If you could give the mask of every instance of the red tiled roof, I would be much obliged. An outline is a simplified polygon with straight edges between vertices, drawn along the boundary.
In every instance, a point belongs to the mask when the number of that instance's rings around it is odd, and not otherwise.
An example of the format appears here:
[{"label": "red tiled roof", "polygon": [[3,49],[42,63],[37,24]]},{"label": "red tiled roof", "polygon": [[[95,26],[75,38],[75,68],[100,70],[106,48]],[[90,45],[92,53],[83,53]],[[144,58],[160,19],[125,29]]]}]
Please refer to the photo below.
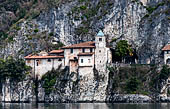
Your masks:
[{"label": "red tiled roof", "polygon": [[165,46],[162,50],[163,51],[170,50],[170,45],[169,44]]},{"label": "red tiled roof", "polygon": [[37,56],[33,55],[29,55],[23,58],[28,59],[51,59],[54,58],[52,59],[59,58],[64,58],[64,56]]},{"label": "red tiled roof", "polygon": [[62,47],[63,49],[72,48],[95,48],[95,42],[89,41],[90,42],[78,43],[80,44],[75,44],[68,46]]},{"label": "red tiled roof", "polygon": [[90,52],[86,53],[79,53],[78,56],[91,56],[95,53],[93,52]]},{"label": "red tiled roof", "polygon": [[53,50],[48,53],[56,53],[54,54],[62,53],[65,51],[63,50]]}]

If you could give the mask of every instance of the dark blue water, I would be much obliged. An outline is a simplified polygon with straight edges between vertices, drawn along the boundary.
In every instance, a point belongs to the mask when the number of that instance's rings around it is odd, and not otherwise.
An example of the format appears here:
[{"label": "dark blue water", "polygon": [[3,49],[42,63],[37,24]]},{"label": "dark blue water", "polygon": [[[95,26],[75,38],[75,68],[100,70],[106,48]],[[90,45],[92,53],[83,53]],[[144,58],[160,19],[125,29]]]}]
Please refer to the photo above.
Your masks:
[{"label": "dark blue water", "polygon": [[23,103],[17,104],[6,103],[4,104],[0,104],[0,109],[170,109],[170,103],[165,103],[149,104],[123,104],[119,103],[115,104],[97,103],[69,103],[71,104],[66,103],[62,103],[56,104],[58,103],[52,104],[45,104],[41,103],[37,105],[33,104],[21,104]]}]

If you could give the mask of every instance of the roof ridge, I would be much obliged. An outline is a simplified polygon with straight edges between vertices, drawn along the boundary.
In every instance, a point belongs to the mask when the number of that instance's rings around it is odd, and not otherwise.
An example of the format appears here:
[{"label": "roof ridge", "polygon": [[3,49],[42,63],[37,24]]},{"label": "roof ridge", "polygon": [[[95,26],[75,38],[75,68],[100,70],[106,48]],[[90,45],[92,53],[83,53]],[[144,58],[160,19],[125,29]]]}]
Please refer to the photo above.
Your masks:
[{"label": "roof ridge", "polygon": [[94,41],[86,41],[88,42],[84,42],[80,43],[67,46],[61,47],[64,48],[77,48],[81,47],[79,48],[84,47],[88,47],[86,48],[90,47],[88,48],[95,47],[94,45],[91,45],[95,43]]},{"label": "roof ridge", "polygon": [[162,51],[169,50],[170,50],[170,44],[165,45],[162,49]]}]

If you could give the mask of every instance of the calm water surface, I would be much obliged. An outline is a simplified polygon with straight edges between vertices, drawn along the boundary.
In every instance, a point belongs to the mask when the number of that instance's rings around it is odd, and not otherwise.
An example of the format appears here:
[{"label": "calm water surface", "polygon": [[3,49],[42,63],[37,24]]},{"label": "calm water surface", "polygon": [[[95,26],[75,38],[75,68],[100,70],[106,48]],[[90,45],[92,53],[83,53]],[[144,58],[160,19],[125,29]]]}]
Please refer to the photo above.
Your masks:
[{"label": "calm water surface", "polygon": [[154,104],[123,104],[119,103],[115,104],[97,103],[76,103],[72,104],[74,103],[66,104],[68,103],[58,104],[38,104],[38,106],[37,106],[34,104],[17,104],[13,103],[15,104],[5,103],[7,104],[0,104],[0,109],[170,109],[170,103],[164,103],[158,104],[160,103]]}]

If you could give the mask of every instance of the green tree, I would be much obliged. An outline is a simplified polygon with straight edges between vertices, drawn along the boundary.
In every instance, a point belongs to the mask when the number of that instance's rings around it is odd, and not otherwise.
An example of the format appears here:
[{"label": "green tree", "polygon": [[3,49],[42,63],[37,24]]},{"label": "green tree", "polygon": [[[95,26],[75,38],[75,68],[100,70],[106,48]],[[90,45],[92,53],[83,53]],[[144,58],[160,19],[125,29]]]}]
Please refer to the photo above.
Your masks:
[{"label": "green tree", "polygon": [[170,74],[170,70],[167,65],[164,65],[160,73],[159,78],[160,80],[164,80],[168,79],[168,78]]},{"label": "green tree", "polygon": [[123,61],[125,57],[129,55],[134,55],[132,53],[133,51],[130,47],[130,46],[126,40],[122,40],[120,41],[116,44],[115,53],[116,56],[121,58],[122,62]]},{"label": "green tree", "polygon": [[41,80],[43,85],[43,87],[45,90],[45,94],[48,95],[54,90],[55,90],[54,86],[56,82],[56,80],[59,74],[60,74],[58,70],[52,69],[53,70],[49,71],[44,75],[43,75]]},{"label": "green tree", "polygon": [[127,93],[136,93],[137,89],[138,90],[140,83],[140,82],[137,78],[133,77],[131,78],[127,81],[125,89],[126,89]]},{"label": "green tree", "polygon": [[8,79],[12,82],[19,82],[23,80],[26,76],[27,73],[31,68],[27,66],[26,65],[24,61],[25,60],[20,59],[16,59],[18,60],[11,58],[9,58],[5,60],[1,59],[0,60],[0,75],[1,83],[3,80],[3,82],[7,79]]}]

